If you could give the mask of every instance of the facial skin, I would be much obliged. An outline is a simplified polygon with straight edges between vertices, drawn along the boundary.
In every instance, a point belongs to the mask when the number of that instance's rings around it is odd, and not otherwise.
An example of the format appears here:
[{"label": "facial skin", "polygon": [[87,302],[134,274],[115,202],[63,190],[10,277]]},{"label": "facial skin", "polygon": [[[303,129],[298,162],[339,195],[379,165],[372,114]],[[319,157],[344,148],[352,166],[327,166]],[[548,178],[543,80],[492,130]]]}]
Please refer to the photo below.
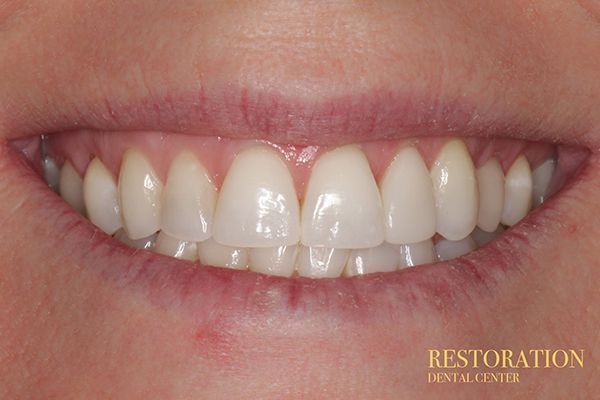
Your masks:
[{"label": "facial skin", "polygon": [[[116,2],[61,0],[53,2],[11,0],[0,2],[0,239],[0,398],[121,398],[125,399],[236,398],[590,398],[599,391],[597,329],[600,323],[599,271],[600,195],[600,89],[600,9],[596,2],[492,1],[260,2],[172,1]],[[300,102],[308,115],[331,99],[362,93],[384,93],[387,89],[429,104],[444,104],[466,98],[464,109],[476,127],[466,135],[499,135],[585,146],[592,151],[580,176],[537,213],[535,223],[526,223],[512,243],[516,273],[504,276],[492,287],[458,295],[439,292],[438,309],[422,309],[364,323],[325,312],[276,315],[267,320],[250,315],[224,316],[217,326],[145,297],[96,273],[93,250],[68,248],[69,230],[82,223],[8,149],[4,141],[24,136],[83,127],[125,130],[152,124],[127,119],[128,106],[144,99],[157,102],[160,116],[176,115],[179,100],[165,101],[171,93],[203,92],[215,104],[240,102],[240,86],[255,100],[259,93],[278,93],[283,110]],[[525,370],[519,384],[427,384],[428,348],[585,349],[585,368]],[[263,125],[251,121],[234,133],[227,122],[227,107],[216,107],[221,113],[206,123],[189,121],[180,128],[202,134],[227,135],[260,131]],[[289,131],[289,137],[309,144],[321,129],[331,136],[344,134],[335,121],[322,118],[310,129]],[[444,113],[440,105],[439,114],[421,111],[431,133],[448,134],[457,115]],[[374,127],[372,136],[389,134],[385,127]],[[102,106],[104,113],[85,112]],[[489,123],[477,123],[476,114]],[[276,130],[282,121],[272,118]]]}]

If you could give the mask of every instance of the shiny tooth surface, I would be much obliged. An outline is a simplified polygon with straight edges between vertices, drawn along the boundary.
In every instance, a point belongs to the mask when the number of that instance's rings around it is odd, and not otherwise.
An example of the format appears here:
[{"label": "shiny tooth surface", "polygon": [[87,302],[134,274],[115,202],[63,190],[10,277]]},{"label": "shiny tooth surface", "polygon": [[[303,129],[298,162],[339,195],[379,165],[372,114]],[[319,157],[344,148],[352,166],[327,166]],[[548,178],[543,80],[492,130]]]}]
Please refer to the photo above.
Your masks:
[{"label": "shiny tooth surface", "polygon": [[90,163],[86,171],[83,181],[83,194],[85,206],[89,220],[95,225],[106,233],[111,235],[122,227],[119,206],[117,198],[117,187],[114,178],[99,159],[95,158]]},{"label": "shiny tooth surface", "polygon": [[217,197],[217,191],[205,168],[190,151],[184,151],[175,158],[171,164],[166,184],[164,188],[161,209],[161,230],[170,236],[184,241],[197,242],[208,239],[212,233],[213,215]]},{"label": "shiny tooth surface", "polygon": [[132,247],[140,249],[144,249],[149,250],[154,248],[156,243],[157,235],[158,234],[154,234],[144,238],[134,240],[129,238],[126,233],[124,229],[120,229],[115,233],[114,237],[126,245]]},{"label": "shiny tooth surface", "polygon": [[387,169],[380,185],[380,190],[382,199],[386,229],[385,238],[387,242],[396,244],[421,242],[432,237],[436,230],[436,223],[435,219],[436,213],[432,182],[427,168],[417,149],[413,147],[405,147],[399,151]]},{"label": "shiny tooth surface", "polygon": [[439,241],[435,244],[435,248],[438,260],[444,261],[456,258],[466,254],[476,249],[477,245],[473,239],[469,235],[467,237],[457,241],[454,241],[443,239]]},{"label": "shiny tooth surface", "polygon": [[492,158],[487,161],[484,165],[477,169],[477,179],[479,191],[479,200],[478,227],[485,231],[490,232],[496,231],[502,215],[504,199],[504,177],[501,165],[496,159]]},{"label": "shiny tooth surface", "polygon": [[289,277],[293,275],[294,271],[298,247],[294,245],[290,246],[282,246],[267,248],[253,248],[249,250],[249,269],[253,271],[270,275]]},{"label": "shiny tooth surface", "polygon": [[400,258],[399,264],[400,268],[411,267],[419,265],[432,263],[436,261],[436,254],[432,239],[429,239],[421,242],[409,244],[404,244],[399,246]]},{"label": "shiny tooth surface", "polygon": [[266,146],[257,146],[245,150],[238,154],[231,166],[221,188],[216,208],[214,220],[213,238],[219,243],[230,246],[251,247],[273,247],[283,245],[295,245],[299,240],[300,235],[299,216],[299,205],[292,178],[285,164],[276,151]]},{"label": "shiny tooth surface", "polygon": [[85,206],[83,196],[83,181],[68,159],[63,165],[60,172],[59,185],[59,192],[62,198],[74,209],[79,213],[83,215],[85,214]]},{"label": "shiny tooth surface", "polygon": [[478,192],[474,166],[467,148],[461,140],[453,139],[443,146],[430,172],[433,183],[436,207],[436,220],[437,232],[445,238],[451,240],[459,240],[466,237],[474,228],[477,222],[478,212]]},{"label": "shiny tooth surface", "polygon": [[400,255],[398,246],[387,243],[384,243],[374,248],[352,250],[350,254],[344,270],[344,275],[349,276],[360,275],[379,272],[390,272],[398,269]]},{"label": "shiny tooth surface", "polygon": [[549,194],[548,190],[556,167],[556,159],[551,158],[546,160],[534,169],[532,173],[532,187],[533,197],[532,199],[534,208],[539,206],[545,201]]},{"label": "shiny tooth surface", "polygon": [[194,261],[198,259],[198,251],[196,242],[181,240],[161,231],[157,236],[155,250],[158,253],[180,259]]},{"label": "shiny tooth surface", "polygon": [[59,183],[60,179],[60,169],[57,163],[53,158],[49,156],[42,157],[42,169],[45,180],[49,187],[56,192],[58,192]]},{"label": "shiny tooth surface", "polygon": [[492,232],[487,232],[477,228],[470,235],[479,247],[481,247],[493,240],[505,231],[504,227],[502,225],[498,225],[497,229]]},{"label": "shiny tooth surface", "polygon": [[249,258],[249,249],[245,248],[238,248],[219,244],[211,238],[212,239],[197,243],[199,259],[202,264],[207,266],[224,267],[243,270],[247,269]]},{"label": "shiny tooth surface", "polygon": [[119,198],[124,227],[129,237],[135,239],[146,237],[160,230],[160,216],[161,198],[163,185],[146,157],[140,152],[134,149],[125,151],[122,162],[119,179]]},{"label": "shiny tooth surface", "polygon": [[379,192],[367,159],[363,152],[356,146],[349,145],[332,150],[320,156],[314,164],[304,200],[302,211],[302,243],[306,246],[320,246],[351,249],[376,247],[383,242],[385,232],[383,220],[383,212]]},{"label": "shiny tooth surface", "polygon": [[511,226],[519,221],[530,211],[532,202],[532,176],[529,164],[525,156],[521,154],[514,162],[507,173],[505,180],[505,192],[503,213],[501,221],[505,225]]},{"label": "shiny tooth surface", "polygon": [[311,247],[301,246],[299,252],[296,264],[296,270],[300,276],[314,278],[332,278],[339,277],[342,273],[346,264],[350,251],[346,249],[338,249],[322,247]]}]

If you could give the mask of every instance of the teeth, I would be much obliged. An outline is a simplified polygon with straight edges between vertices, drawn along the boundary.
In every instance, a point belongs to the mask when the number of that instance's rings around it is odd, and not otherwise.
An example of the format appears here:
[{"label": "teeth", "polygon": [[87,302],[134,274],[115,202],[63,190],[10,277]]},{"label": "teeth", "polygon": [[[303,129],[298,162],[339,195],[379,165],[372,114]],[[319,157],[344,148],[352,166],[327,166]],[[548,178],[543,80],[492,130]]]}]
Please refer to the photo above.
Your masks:
[{"label": "teeth", "polygon": [[88,167],[83,182],[83,193],[85,206],[89,220],[95,225],[107,233],[111,235],[121,228],[120,211],[117,199],[117,186],[112,176],[101,161],[97,157],[91,161]]},{"label": "teeth", "polygon": [[135,240],[129,238],[126,233],[123,229],[119,229],[115,234],[115,238],[128,246],[140,249],[154,249],[157,237],[157,234],[154,234],[148,237]]},{"label": "teeth", "polygon": [[208,239],[212,233],[212,221],[217,195],[216,189],[204,167],[191,152],[182,152],[172,163],[163,193],[162,203],[161,230],[173,237],[186,241],[197,242]]},{"label": "teeth", "polygon": [[244,151],[238,155],[231,166],[221,189],[215,213],[213,238],[219,243],[231,246],[256,247],[270,247],[296,244],[299,240],[299,205],[292,178],[285,164],[274,150],[266,147],[254,147]]},{"label": "teeth", "polygon": [[502,225],[498,225],[497,229],[492,232],[487,232],[477,228],[472,232],[471,236],[476,243],[478,247],[481,247],[493,240],[505,231]]},{"label": "teeth", "polygon": [[61,168],[59,182],[59,191],[61,196],[74,210],[83,215],[85,214],[85,206],[83,196],[83,181],[70,162],[67,160]]},{"label": "teeth", "polygon": [[198,250],[200,262],[204,265],[219,267],[225,267],[235,269],[246,269],[248,264],[248,249],[244,248],[238,248],[222,245],[211,239],[198,243]]},{"label": "teeth", "polygon": [[58,191],[59,182],[60,178],[60,171],[58,166],[55,160],[47,155],[42,158],[42,167],[44,178],[47,184],[56,192]]},{"label": "teeth", "polygon": [[301,246],[299,253],[296,267],[299,275],[304,277],[317,278],[330,278],[339,277],[343,271],[351,250],[343,249],[339,249],[320,247],[311,247]]},{"label": "teeth", "polygon": [[350,254],[344,271],[344,275],[349,276],[360,275],[378,272],[388,272],[397,270],[400,260],[400,255],[398,247],[388,243],[384,243],[379,246],[374,248],[352,250]]},{"label": "teeth", "polygon": [[474,240],[469,236],[465,238],[457,241],[452,241],[444,239],[438,241],[435,245],[437,256],[440,261],[444,261],[456,258],[466,254],[476,249],[477,246]]},{"label": "teeth", "polygon": [[410,267],[425,264],[433,263],[436,259],[436,255],[433,243],[431,239],[417,243],[400,245],[400,267]]},{"label": "teeth", "polygon": [[532,176],[528,161],[524,155],[519,156],[510,168],[506,176],[505,185],[504,207],[502,217],[502,223],[509,226],[513,225],[522,219],[528,213],[531,208],[532,198]]},{"label": "teeth", "polygon": [[461,140],[450,140],[441,150],[431,170],[431,177],[433,182],[437,214],[436,218],[437,232],[449,240],[459,240],[465,238],[474,228],[477,222],[478,210],[478,190],[474,167],[467,148]]},{"label": "teeth", "polygon": [[436,212],[432,183],[427,168],[418,151],[411,146],[400,150],[388,168],[380,185],[386,226],[385,241],[396,244],[419,242],[430,238],[435,234],[436,228],[435,216]]},{"label": "teeth", "polygon": [[533,170],[532,176],[533,186],[533,208],[537,207],[543,203],[549,195],[548,191],[554,172],[556,165],[556,161],[553,157],[545,161]]},{"label": "teeth", "polygon": [[197,244],[194,242],[184,241],[173,237],[161,231],[156,240],[156,252],[165,255],[181,259],[193,261],[198,259],[198,253]]},{"label": "teeth", "polygon": [[384,236],[383,214],[379,192],[365,155],[355,146],[344,146],[324,154],[315,162],[308,185],[302,211],[302,243],[306,246],[322,246],[338,248],[364,248],[375,247],[383,242]]},{"label": "teeth", "polygon": [[136,150],[128,150],[123,157],[119,180],[119,195],[124,227],[130,238],[135,239],[146,237],[160,230],[160,200],[162,189],[162,184],[151,165],[143,154]]},{"label": "teeth", "polygon": [[289,277],[293,275],[294,271],[297,252],[297,246],[278,246],[280,247],[262,248],[254,248],[250,249],[249,258],[249,269],[253,271],[270,275]]},{"label": "teeth", "polygon": [[504,198],[504,177],[501,165],[496,159],[490,159],[481,167],[477,171],[477,178],[479,190],[479,212],[477,225],[483,230],[489,232],[493,232],[498,226],[500,222],[502,214]]}]

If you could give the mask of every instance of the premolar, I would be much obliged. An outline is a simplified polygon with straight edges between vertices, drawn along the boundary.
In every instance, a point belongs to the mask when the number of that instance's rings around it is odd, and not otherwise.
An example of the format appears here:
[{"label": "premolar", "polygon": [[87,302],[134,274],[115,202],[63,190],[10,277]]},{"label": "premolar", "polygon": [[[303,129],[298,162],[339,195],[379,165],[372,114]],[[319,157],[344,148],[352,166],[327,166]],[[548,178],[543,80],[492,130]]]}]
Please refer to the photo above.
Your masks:
[{"label": "premolar", "polygon": [[63,165],[60,172],[59,185],[59,193],[64,200],[80,214],[85,215],[85,206],[83,196],[83,181],[71,163],[67,160]]},{"label": "premolar", "polygon": [[546,160],[534,169],[532,173],[532,177],[533,207],[537,207],[545,201],[549,194],[550,185],[556,166],[556,158],[551,158]]},{"label": "premolar", "polygon": [[498,227],[502,215],[504,199],[504,177],[501,165],[496,159],[490,159],[481,167],[477,171],[477,177],[479,192],[479,200],[478,227],[487,232],[493,232]]},{"label": "premolar", "polygon": [[108,234],[111,235],[122,227],[120,215],[120,210],[117,198],[117,186],[113,177],[103,164],[98,158],[94,158],[90,163],[86,171],[83,182],[83,193],[85,206],[89,220],[95,225]]},{"label": "premolar", "polygon": [[529,164],[525,156],[521,155],[514,162],[507,173],[505,181],[505,188],[504,207],[502,217],[502,223],[509,226],[513,225],[522,219],[528,213],[531,208],[532,200],[532,176]]}]

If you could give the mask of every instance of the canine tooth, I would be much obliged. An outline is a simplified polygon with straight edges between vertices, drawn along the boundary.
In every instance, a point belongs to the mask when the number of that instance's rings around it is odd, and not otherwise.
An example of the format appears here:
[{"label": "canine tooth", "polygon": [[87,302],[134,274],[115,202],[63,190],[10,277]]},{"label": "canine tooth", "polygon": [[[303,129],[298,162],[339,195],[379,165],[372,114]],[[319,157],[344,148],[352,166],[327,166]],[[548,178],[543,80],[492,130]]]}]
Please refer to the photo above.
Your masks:
[{"label": "canine tooth", "polygon": [[493,232],[498,227],[502,214],[504,198],[504,177],[501,165],[496,159],[490,159],[481,167],[477,171],[477,179],[479,191],[479,206],[478,221],[477,225],[483,230],[489,232]]},{"label": "canine tooth", "polygon": [[346,264],[350,251],[346,249],[338,249],[322,247],[313,247],[301,246],[298,257],[296,268],[300,276],[314,278],[332,278],[340,276]]},{"label": "canine tooth", "polygon": [[366,248],[375,247],[383,242],[384,236],[383,212],[379,192],[367,159],[361,150],[355,146],[344,146],[323,154],[315,163],[308,185],[302,211],[302,243],[306,246],[322,246],[340,248]]},{"label": "canine tooth", "polygon": [[521,155],[515,161],[507,173],[505,181],[505,190],[504,205],[502,217],[502,223],[509,226],[513,225],[522,219],[528,213],[531,208],[532,200],[532,176],[529,164],[525,156]]},{"label": "canine tooth", "polygon": [[191,242],[197,242],[205,240],[211,236],[214,210],[217,196],[216,188],[212,182],[205,168],[191,152],[184,151],[174,159],[171,165],[168,177],[163,193],[161,215],[161,230],[168,234],[172,237]]},{"label": "canine tooth", "polygon": [[437,215],[436,216],[437,232],[449,240],[459,240],[465,238],[474,228],[477,222],[478,212],[478,192],[474,166],[466,146],[461,140],[455,139],[446,143],[440,152],[431,170],[431,176],[433,183]]},{"label": "canine tooth", "polygon": [[554,173],[556,165],[556,159],[550,158],[545,161],[534,169],[532,173],[533,208],[535,208],[542,204],[547,198],[549,194],[548,189]]},{"label": "canine tooth", "polygon": [[380,186],[386,228],[385,241],[396,244],[419,242],[430,238],[435,234],[436,228],[435,217],[436,213],[432,182],[428,170],[417,149],[413,147],[406,147],[399,151],[387,169]]},{"label": "canine tooth", "polygon": [[466,254],[476,249],[477,245],[473,239],[469,236],[457,241],[454,241],[443,239],[439,241],[435,244],[435,248],[437,256],[440,261],[444,261],[456,258]]},{"label": "canine tooth", "polygon": [[388,243],[384,243],[376,247],[367,249],[360,249],[352,250],[349,256],[344,272],[345,276],[351,276],[379,272],[390,272],[398,269],[399,261],[399,250],[397,246]]},{"label": "canine tooth", "polygon": [[249,269],[253,271],[270,275],[289,277],[293,275],[294,271],[297,252],[297,246],[293,245],[291,246],[283,246],[267,248],[252,248],[249,252]]},{"label": "canine tooth", "polygon": [[416,243],[400,245],[400,268],[409,267],[425,264],[433,263],[436,259],[435,248],[434,250],[433,240],[429,239],[424,241]]},{"label": "canine tooth", "polygon": [[86,171],[83,181],[83,193],[85,206],[89,220],[95,225],[108,234],[112,235],[122,226],[120,216],[120,211],[117,199],[117,187],[113,177],[103,164],[98,158],[94,158],[90,163]]},{"label": "canine tooth", "polygon": [[198,251],[196,242],[185,241],[171,236],[166,233],[161,231],[158,235],[156,241],[155,251],[161,254],[185,260],[194,261],[198,259]]},{"label": "canine tooth", "polygon": [[477,228],[470,235],[479,247],[481,247],[493,240],[505,231],[502,225],[498,225],[497,229],[492,232],[487,232]]},{"label": "canine tooth", "polygon": [[130,238],[135,239],[146,237],[160,230],[160,213],[162,184],[150,163],[143,154],[136,150],[130,149],[124,153],[121,167],[118,187],[121,211],[125,230]]},{"label": "canine tooth", "polygon": [[224,267],[235,269],[247,269],[248,261],[248,249],[244,248],[239,248],[221,245],[211,238],[197,244],[200,263],[207,266]]},{"label": "canine tooth", "polygon": [[213,238],[219,243],[230,246],[253,247],[270,247],[296,244],[299,240],[300,231],[299,222],[299,205],[292,178],[284,162],[274,150],[265,146],[248,148],[237,155],[228,172],[221,189],[217,203],[214,220]]},{"label": "canine tooth", "polygon": [[114,236],[116,239],[129,246],[140,249],[154,249],[157,237],[157,234],[154,234],[147,237],[135,240],[129,238],[126,233],[124,229],[119,229]]},{"label": "canine tooth", "polygon": [[79,213],[83,215],[85,214],[85,206],[83,198],[83,181],[82,179],[69,161],[67,160],[63,165],[60,172],[59,191],[62,198],[74,209]]},{"label": "canine tooth", "polygon": [[59,182],[60,180],[60,170],[56,162],[53,158],[45,155],[42,159],[42,167],[44,178],[49,187],[56,192],[58,191]]}]

